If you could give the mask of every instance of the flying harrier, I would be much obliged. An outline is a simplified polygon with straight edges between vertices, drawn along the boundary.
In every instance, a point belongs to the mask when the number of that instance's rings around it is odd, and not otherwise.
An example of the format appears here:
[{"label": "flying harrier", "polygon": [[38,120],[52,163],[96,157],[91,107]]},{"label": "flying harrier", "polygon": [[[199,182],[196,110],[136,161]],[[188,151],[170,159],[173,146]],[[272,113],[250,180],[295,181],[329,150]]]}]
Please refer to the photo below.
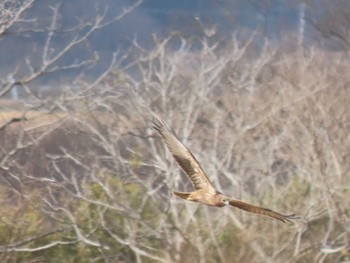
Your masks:
[{"label": "flying harrier", "polygon": [[196,191],[190,192],[179,192],[173,191],[175,195],[185,200],[197,202],[207,205],[212,206],[222,207],[226,205],[230,205],[249,212],[268,216],[279,220],[283,222],[290,222],[298,217],[294,215],[283,215],[274,211],[237,200],[226,196],[217,191],[212,184],[197,160],[193,155],[176,137],[161,120],[157,119],[153,121],[154,126],[153,127],[160,135],[164,141],[167,147],[179,165],[187,175],[192,183]]}]

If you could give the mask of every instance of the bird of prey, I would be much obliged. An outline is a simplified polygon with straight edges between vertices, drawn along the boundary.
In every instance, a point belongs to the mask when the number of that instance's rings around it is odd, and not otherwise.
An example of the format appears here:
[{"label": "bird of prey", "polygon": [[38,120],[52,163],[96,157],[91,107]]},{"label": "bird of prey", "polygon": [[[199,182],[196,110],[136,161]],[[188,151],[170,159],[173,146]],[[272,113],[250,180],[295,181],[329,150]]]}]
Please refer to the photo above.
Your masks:
[{"label": "bird of prey", "polygon": [[158,132],[176,161],[189,178],[195,190],[192,192],[182,192],[172,191],[175,195],[185,200],[197,202],[207,205],[221,207],[228,205],[250,212],[267,216],[277,219],[285,223],[298,218],[295,214],[289,215],[284,215],[273,211],[269,209],[257,206],[235,199],[225,196],[215,189],[211,182],[199,163],[193,155],[177,138],[174,133],[170,131],[162,120],[154,119],[153,122],[153,128]]}]

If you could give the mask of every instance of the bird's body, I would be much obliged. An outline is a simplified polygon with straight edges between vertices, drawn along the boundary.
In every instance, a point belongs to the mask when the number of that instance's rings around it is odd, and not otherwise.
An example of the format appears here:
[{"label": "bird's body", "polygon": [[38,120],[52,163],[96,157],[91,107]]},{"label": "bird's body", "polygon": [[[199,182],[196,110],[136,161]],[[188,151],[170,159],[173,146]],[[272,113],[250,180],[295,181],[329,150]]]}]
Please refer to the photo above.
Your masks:
[{"label": "bird's body", "polygon": [[226,197],[221,194],[221,193],[213,191],[207,191],[207,189],[201,189],[191,192],[179,192],[173,191],[175,195],[183,199],[190,201],[198,202],[209,206],[213,206],[222,207],[228,204],[228,203],[224,198]]},{"label": "bird's body", "polygon": [[294,215],[283,215],[274,211],[237,200],[226,196],[217,191],[213,186],[208,177],[194,156],[176,137],[166,126],[163,121],[157,119],[153,121],[154,128],[160,135],[164,141],[167,147],[179,165],[187,175],[195,188],[195,191],[191,192],[178,192],[174,191],[175,195],[183,199],[201,203],[205,205],[221,207],[228,205],[233,206],[246,211],[258,214],[269,216],[284,222],[290,222],[290,220],[298,218]]}]

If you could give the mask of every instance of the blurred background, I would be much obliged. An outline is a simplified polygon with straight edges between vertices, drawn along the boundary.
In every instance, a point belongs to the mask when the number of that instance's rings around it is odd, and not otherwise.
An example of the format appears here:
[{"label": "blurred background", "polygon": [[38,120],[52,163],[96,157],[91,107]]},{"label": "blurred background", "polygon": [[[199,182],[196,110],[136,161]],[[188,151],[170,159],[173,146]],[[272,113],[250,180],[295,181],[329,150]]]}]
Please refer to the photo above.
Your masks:
[{"label": "blurred background", "polygon": [[[343,0],[330,1],[320,0],[247,0],[192,0],[135,0],[72,1],[46,0],[0,0],[0,262],[350,262],[350,167],[349,163],[350,127],[349,49],[350,45],[350,2]],[[180,200],[174,197],[171,190],[190,191],[192,186],[180,170],[151,126],[152,114],[160,116],[195,155],[218,190],[228,195],[286,214],[296,213],[302,218],[290,225],[228,207],[218,209]]]}]

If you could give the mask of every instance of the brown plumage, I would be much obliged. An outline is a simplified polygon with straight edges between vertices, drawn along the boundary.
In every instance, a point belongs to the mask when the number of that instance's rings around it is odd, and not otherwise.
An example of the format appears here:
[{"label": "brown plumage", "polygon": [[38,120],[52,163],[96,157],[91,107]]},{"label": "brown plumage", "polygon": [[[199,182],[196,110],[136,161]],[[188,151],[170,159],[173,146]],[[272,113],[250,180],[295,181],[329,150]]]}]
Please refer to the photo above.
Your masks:
[{"label": "brown plumage", "polygon": [[161,120],[155,119],[153,122],[154,126],[153,127],[160,135],[164,141],[167,147],[179,165],[187,175],[195,188],[195,191],[191,192],[178,192],[174,191],[175,195],[183,199],[196,202],[199,202],[206,205],[213,206],[222,207],[226,205],[230,205],[249,212],[268,216],[279,220],[283,222],[289,222],[293,219],[299,218],[293,214],[294,215],[285,215],[272,211],[272,210],[256,206],[226,196],[222,194],[215,189],[199,163],[193,155],[176,137]]}]

